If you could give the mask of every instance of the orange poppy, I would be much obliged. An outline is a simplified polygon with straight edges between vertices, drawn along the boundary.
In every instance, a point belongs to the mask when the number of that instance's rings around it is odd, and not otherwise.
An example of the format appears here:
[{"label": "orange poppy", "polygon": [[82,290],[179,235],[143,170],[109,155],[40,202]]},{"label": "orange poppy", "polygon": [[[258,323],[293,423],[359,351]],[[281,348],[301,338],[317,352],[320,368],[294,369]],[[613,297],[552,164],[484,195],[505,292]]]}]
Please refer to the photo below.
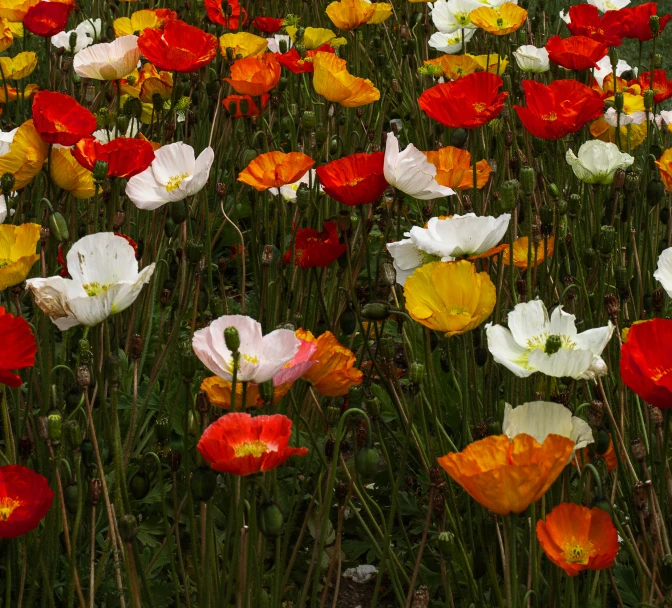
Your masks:
[{"label": "orange poppy", "polygon": [[[439,184],[457,190],[470,189],[474,187],[472,158],[470,152],[451,146],[447,146],[437,151],[429,151],[424,153],[428,161],[436,167],[437,171],[435,178]],[[476,163],[477,174],[476,185],[478,189],[483,188],[491,175],[492,170],[487,160],[484,159]]]},{"label": "orange poppy", "polygon": [[574,36],[564,39],[557,35],[550,38],[547,42],[545,47],[549,55],[549,59],[553,62],[569,70],[583,70],[597,67],[597,62],[607,55],[609,49],[604,44],[583,36]]},{"label": "orange poppy", "polygon": [[661,179],[668,191],[672,192],[672,148],[666,150],[656,163],[659,169]]},{"label": "orange poppy", "polygon": [[49,91],[40,91],[34,98],[32,109],[33,118],[35,127],[46,143],[59,144],[65,146],[71,146],[75,144],[82,138],[90,135],[97,127],[97,120],[90,111],[82,106],[73,98],[65,94]]},{"label": "orange poppy", "polygon": [[[226,109],[230,115],[236,118],[240,118],[244,117],[249,118],[260,115],[260,110],[255,100],[250,95],[230,95],[222,100],[222,104]],[[270,98],[269,94],[263,94],[261,97],[262,110],[264,110]],[[247,106],[245,109],[245,102]]]},{"label": "orange poppy", "polygon": [[507,35],[518,30],[526,20],[528,14],[526,10],[511,2],[507,2],[496,9],[485,6],[471,11],[470,16],[472,24],[488,32],[498,36]]},{"label": "orange poppy", "polygon": [[80,140],[72,151],[74,158],[84,167],[90,171],[94,170],[96,164],[99,160],[107,164],[107,177],[130,178],[147,169],[154,159],[154,149],[151,143],[145,140],[125,137],[118,137],[106,144],[99,142],[90,136]]},{"label": "orange poppy", "polygon": [[329,101],[337,103],[345,107],[359,107],[374,102],[380,98],[380,93],[370,80],[356,77],[347,72],[346,61],[331,53],[317,52],[313,59],[314,70],[313,83],[315,91]]},{"label": "orange poppy", "polygon": [[243,95],[248,95],[257,97],[267,93],[277,85],[281,74],[281,68],[274,53],[266,53],[257,57],[249,57],[236,60],[230,67],[230,78],[223,79],[229,83],[236,92]]},{"label": "orange poppy", "polygon": [[[232,383],[215,376],[204,379],[201,384],[200,389],[206,392],[210,404],[217,407],[225,409],[230,409],[232,393],[231,394]],[[252,408],[259,408],[265,406],[265,401],[261,398],[258,385],[253,383],[248,383],[246,391],[245,403],[244,405],[245,409]],[[273,398],[273,405],[276,405],[288,393],[294,382],[289,382],[274,387]],[[242,382],[236,383],[236,408],[239,408],[242,401]]]},{"label": "orange poppy", "polygon": [[541,445],[531,435],[519,434],[511,441],[507,435],[491,436],[472,443],[461,452],[450,453],[438,459],[439,463],[453,479],[467,491],[472,498],[488,509],[500,515],[522,512],[531,504],[539,500],[558,477],[568,462],[575,444],[570,438],[550,433]]},{"label": "orange poppy", "polygon": [[[591,462],[595,459],[600,458],[604,459],[608,470],[610,472],[614,471],[618,465],[618,460],[612,439],[610,435],[608,448],[604,454],[597,454],[594,450],[591,452],[592,446],[583,448],[583,449],[575,453],[577,459],[580,467],[582,467]],[[575,461],[574,464],[576,466]]]},{"label": "orange poppy", "polygon": [[0,86],[0,103],[7,103],[7,100],[11,101],[15,101],[20,98],[27,100],[33,99],[39,90],[39,86],[35,83],[26,85],[22,94],[19,89],[7,85],[7,90],[5,90],[5,86]]},{"label": "orange poppy", "polygon": [[277,150],[259,155],[249,163],[247,167],[239,174],[238,180],[251,186],[260,192],[272,187],[278,188],[284,185],[294,183],[312,167],[315,161],[307,155],[298,152],[284,153]]},{"label": "orange poppy", "polygon": [[139,99],[144,103],[152,103],[154,94],[158,93],[163,100],[170,98],[172,92],[173,82],[173,75],[169,72],[157,70],[151,63],[145,63],[140,70],[136,70],[127,77],[120,80],[121,93],[126,94]]},{"label": "orange poppy", "polygon": [[565,571],[570,576],[574,576],[585,569],[598,570],[611,568],[619,549],[618,534],[609,514],[600,508],[588,508],[572,503],[562,503],[554,508],[547,516],[545,521],[541,520],[537,522],[536,530],[537,538],[549,560]]},{"label": "orange poppy", "polygon": [[326,7],[326,12],[328,16],[337,28],[347,30],[355,29],[367,23],[372,19],[376,10],[375,4],[370,3],[363,0],[342,0],[333,2]]},{"label": "orange poppy", "polygon": [[[528,267],[528,237],[520,237],[513,242],[513,262],[515,266],[524,269]],[[532,245],[532,261],[531,266],[535,267],[541,264],[545,258],[545,250],[543,242]],[[553,254],[555,240],[552,236],[548,238],[547,252],[549,257]],[[502,262],[506,265],[510,265],[509,245],[504,250]]]}]

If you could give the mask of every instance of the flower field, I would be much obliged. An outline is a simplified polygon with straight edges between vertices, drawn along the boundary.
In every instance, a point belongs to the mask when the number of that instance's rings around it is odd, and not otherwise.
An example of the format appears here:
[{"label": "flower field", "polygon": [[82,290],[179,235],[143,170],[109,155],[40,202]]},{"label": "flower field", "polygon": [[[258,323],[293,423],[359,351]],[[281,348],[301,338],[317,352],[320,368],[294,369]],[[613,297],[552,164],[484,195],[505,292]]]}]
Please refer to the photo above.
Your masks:
[{"label": "flower field", "polygon": [[50,0],[0,0],[0,608],[635,608],[672,606],[672,218],[672,4],[631,0]]}]

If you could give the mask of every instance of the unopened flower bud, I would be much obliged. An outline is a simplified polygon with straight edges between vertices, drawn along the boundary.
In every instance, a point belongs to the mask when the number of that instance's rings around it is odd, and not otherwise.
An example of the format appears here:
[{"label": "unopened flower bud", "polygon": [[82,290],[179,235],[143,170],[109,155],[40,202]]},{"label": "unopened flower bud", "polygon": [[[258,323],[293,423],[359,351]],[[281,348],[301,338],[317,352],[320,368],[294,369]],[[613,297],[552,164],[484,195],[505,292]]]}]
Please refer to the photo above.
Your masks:
[{"label": "unopened flower bud", "polygon": [[500,195],[499,200],[499,204],[503,212],[511,212],[516,206],[516,195],[519,184],[517,180],[512,180],[502,183],[499,192]]},{"label": "unopened flower bud", "polygon": [[519,176],[521,187],[523,194],[527,196],[531,196],[533,194],[535,186],[535,172],[533,168],[528,166],[529,167],[521,167]]},{"label": "unopened flower bud", "polygon": [[363,306],[361,310],[361,316],[365,319],[373,321],[381,321],[387,319],[390,314],[390,309],[387,303],[383,302],[370,302]]},{"label": "unopened flower bud", "polygon": [[648,89],[643,92],[644,106],[645,110],[649,110],[653,107],[654,95],[654,90]]},{"label": "unopened flower bud", "polygon": [[647,185],[646,194],[647,202],[652,206],[656,205],[662,201],[665,193],[665,188],[662,181],[656,178],[652,178]]},{"label": "unopened flower bud", "polygon": [[657,37],[660,32],[660,17],[657,15],[651,15],[649,18],[649,24],[652,36]]},{"label": "unopened flower bud", "polygon": [[122,540],[131,544],[136,537],[138,532],[138,525],[137,518],[131,514],[124,514],[119,520],[119,534]]},{"label": "unopened flower bud", "polygon": [[604,256],[609,256],[613,250],[615,243],[615,231],[614,227],[606,225],[601,227],[601,229],[598,244],[600,253]]},{"label": "unopened flower bud", "polygon": [[240,339],[238,331],[236,327],[231,326],[224,329],[224,335],[226,347],[233,353],[237,353],[240,347]]},{"label": "unopened flower bud", "polygon": [[6,195],[10,192],[14,186],[15,180],[13,173],[5,172],[0,179],[0,185],[2,189],[3,194]]},{"label": "unopened flower bud", "polygon": [[97,160],[94,165],[93,170],[93,180],[99,183],[103,182],[106,178],[108,173],[108,163],[104,161]]},{"label": "unopened flower bud", "polygon": [[617,91],[614,95],[614,106],[617,112],[623,112],[624,106],[624,96],[622,92],[621,91]]}]

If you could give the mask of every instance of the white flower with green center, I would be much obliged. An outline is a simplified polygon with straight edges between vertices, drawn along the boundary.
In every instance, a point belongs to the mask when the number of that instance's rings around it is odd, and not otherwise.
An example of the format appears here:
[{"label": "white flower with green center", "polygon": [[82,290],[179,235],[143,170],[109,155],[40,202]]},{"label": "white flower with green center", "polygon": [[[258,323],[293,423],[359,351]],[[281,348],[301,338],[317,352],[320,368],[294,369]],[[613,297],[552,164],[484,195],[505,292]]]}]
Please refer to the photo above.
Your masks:
[{"label": "white flower with green center", "polygon": [[512,53],[518,66],[522,71],[534,73],[541,73],[549,71],[550,67],[548,51],[543,47],[539,48],[532,45],[521,45]]},{"label": "white flower with green center", "polygon": [[624,169],[633,164],[635,158],[626,153],[621,152],[616,144],[604,142],[599,140],[590,140],[581,145],[576,156],[571,149],[566,152],[566,160],[579,180],[589,184],[609,184],[613,182],[615,172],[619,169]]},{"label": "white flower with green center", "polygon": [[[284,185],[279,188],[269,188],[268,192],[275,196],[279,194],[287,201],[291,202],[295,202],[297,198],[297,191],[303,183],[307,187],[313,186],[317,183],[317,179],[315,170],[311,169],[304,174],[303,176],[293,183]],[[318,191],[323,192],[321,184]]]},{"label": "white flower with green center", "polygon": [[214,152],[212,148],[208,147],[196,158],[192,147],[182,142],[177,142],[159,148],[155,154],[155,158],[146,170],[130,178],[127,183],[125,193],[137,207],[144,210],[154,210],[167,203],[182,200],[199,192],[206,184],[214,158]]},{"label": "white flower with green center", "polygon": [[471,22],[470,15],[471,11],[476,9],[483,5],[476,0],[437,0],[433,5],[431,12],[432,20],[439,32],[446,34],[451,34],[463,28],[476,28]]},{"label": "white flower with green center", "polygon": [[590,329],[581,333],[577,332],[574,315],[565,313],[560,306],[555,308],[550,318],[543,302],[538,299],[530,302],[517,304],[508,316],[508,327],[488,325],[486,331],[489,349],[495,361],[507,368],[519,377],[528,377],[537,371],[552,377],[570,377],[576,379],[592,379],[607,374],[606,365],[600,355],[611,338],[614,328],[610,321],[607,327]]},{"label": "white flower with green center", "polygon": [[625,7],[630,4],[630,0],[588,0],[588,4],[592,4],[592,5],[597,7],[599,11],[603,12],[603,13],[609,10],[619,10]]},{"label": "white flower with green center", "polygon": [[96,233],[82,238],[73,244],[66,257],[67,269],[72,279],[67,279],[60,276],[27,280],[27,287],[32,293],[39,308],[63,331],[78,325],[95,326],[112,315],[123,311],[134,303],[143,287],[150,280],[155,267],[153,263],[139,271],[134,248],[127,239],[112,233]]},{"label": "white flower with green center", "polygon": [[226,315],[212,322],[209,326],[194,333],[192,347],[197,356],[209,370],[225,381],[232,382],[234,367],[234,354],[227,346],[224,333],[227,328],[233,327],[237,330],[240,343],[237,374],[237,381],[242,382],[249,381],[258,384],[271,380],[298,352],[301,342],[291,330],[281,329],[275,330],[264,336],[260,324],[250,317],[239,315]]},{"label": "white flower with green center", "polygon": [[[464,45],[471,40],[477,30],[472,28],[464,28],[451,33],[435,32],[430,38],[428,42],[429,47],[433,48],[440,52],[448,54],[454,54],[462,51]],[[462,32],[464,31],[464,43],[463,45]]]}]

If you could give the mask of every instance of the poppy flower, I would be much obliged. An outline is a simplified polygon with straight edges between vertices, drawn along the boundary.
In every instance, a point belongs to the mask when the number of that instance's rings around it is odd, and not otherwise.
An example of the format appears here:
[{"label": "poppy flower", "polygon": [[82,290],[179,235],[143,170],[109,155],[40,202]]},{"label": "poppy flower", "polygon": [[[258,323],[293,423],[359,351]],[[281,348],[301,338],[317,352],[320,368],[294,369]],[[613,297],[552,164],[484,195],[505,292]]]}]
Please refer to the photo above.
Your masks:
[{"label": "poppy flower", "polygon": [[28,9],[23,20],[24,27],[30,32],[34,34],[45,38],[49,38],[64,30],[70,15],[75,7],[74,3],[42,1]]},{"label": "poppy flower", "polygon": [[118,38],[130,35],[138,35],[147,28],[161,29],[167,21],[177,19],[177,13],[169,9],[145,9],[136,11],[129,17],[121,17],[114,20],[113,26],[115,37]]},{"label": "poppy flower", "polygon": [[118,137],[105,144],[99,142],[90,136],[79,141],[73,151],[74,158],[84,167],[92,171],[97,161],[102,161],[108,164],[107,177],[129,178],[142,172],[151,164],[155,157],[154,150],[151,143],[143,140],[124,137]]},{"label": "poppy flower", "polygon": [[238,94],[249,95],[257,97],[267,93],[277,85],[281,75],[281,68],[274,53],[266,53],[257,57],[249,57],[237,60],[230,66],[230,77],[225,79]]},{"label": "poppy flower", "polygon": [[71,146],[75,144],[81,139],[90,135],[97,127],[97,120],[90,111],[82,106],[73,98],[64,94],[45,90],[36,94],[32,106],[32,114],[35,127],[45,142],[53,144],[59,144],[65,146]]},{"label": "poppy flower", "polygon": [[538,48],[533,45],[522,45],[513,52],[513,55],[519,68],[524,72],[541,73],[548,71],[550,68],[548,52],[545,48]]},{"label": "poppy flower", "polygon": [[251,186],[260,192],[272,187],[277,188],[294,182],[313,166],[314,160],[305,154],[297,152],[284,153],[277,150],[259,155],[249,163],[247,167],[238,175],[238,180]]},{"label": "poppy flower", "polygon": [[418,100],[419,106],[428,116],[449,127],[471,129],[477,128],[497,117],[503,109],[505,100],[509,93],[498,91],[503,84],[502,78],[497,75],[486,72],[477,72],[455,81],[437,85],[424,91]]},{"label": "poppy flower", "polygon": [[[332,31],[326,28],[316,28],[309,26],[303,31],[303,35],[301,42],[307,50],[313,50],[318,48],[325,44],[335,47],[341,46],[347,44],[345,38],[339,37]],[[286,25],[285,30],[293,42],[296,42],[296,35],[298,31],[297,27]]]},{"label": "poppy flower", "polygon": [[302,456],[308,452],[307,448],[288,447],[292,431],[292,421],[284,415],[262,415],[253,417],[245,413],[229,413],[210,425],[203,433],[197,446],[198,451],[215,471],[243,476],[271,470],[281,465],[293,455]]},{"label": "poppy flower", "polygon": [[653,89],[654,93],[654,102],[658,104],[672,97],[672,80],[668,80],[667,74],[665,70],[654,70],[653,79],[653,84],[651,87],[651,71],[646,71],[641,73],[637,81],[632,81],[640,84],[642,91]]},{"label": "poppy flower", "polygon": [[[636,39],[642,42],[650,41],[653,37],[650,25],[650,17],[657,14],[657,2],[648,2],[637,6],[622,8],[619,12],[622,16],[623,29],[622,38]],[[672,15],[668,14],[659,16],[659,33],[662,33],[666,25],[672,17]]]},{"label": "poppy flower", "polygon": [[471,11],[470,18],[472,24],[492,34],[500,36],[507,35],[518,30],[527,18],[527,11],[515,3],[507,2],[497,8],[493,8],[488,6],[483,6]]},{"label": "poppy flower", "polygon": [[534,136],[549,140],[558,140],[581,129],[585,124],[601,115],[604,105],[601,94],[589,87],[574,80],[557,80],[552,82],[547,86],[532,80],[523,80],[522,84],[525,94],[526,106],[513,106],[525,128]]},{"label": "poppy flower", "polygon": [[40,135],[34,126],[34,122],[32,119],[25,122],[14,131],[10,141],[5,145],[0,153],[0,174],[11,173],[14,177],[13,191],[23,188],[41,171],[48,152],[48,145]]},{"label": "poppy flower", "polygon": [[352,386],[359,386],[363,380],[363,373],[355,367],[356,358],[352,351],[341,344],[331,332],[327,331],[323,333],[317,338],[308,330],[300,329],[295,333],[299,338],[316,344],[317,348],[311,357],[311,361],[316,362],[301,377],[311,383],[318,392],[323,395],[333,397],[346,395]]},{"label": "poppy flower", "polygon": [[10,22],[22,22],[28,10],[39,2],[39,0],[0,0],[0,18],[5,19]]},{"label": "poppy flower", "polygon": [[4,18],[0,16],[0,52],[7,50],[12,44],[14,40],[14,36],[9,22]]},{"label": "poppy flower", "polygon": [[[227,29],[232,30],[238,30],[241,25],[244,25],[247,20],[247,12],[240,5],[239,0],[204,0],[204,3],[208,18],[211,22],[222,25]],[[230,15],[226,12],[229,7],[231,11]]]},{"label": "poppy flower", "polygon": [[569,17],[570,21],[565,24],[574,36],[584,36],[610,47],[622,45],[623,21],[623,15],[622,11],[610,10],[600,17],[597,7],[591,4],[582,4],[569,7]]},{"label": "poppy flower", "polygon": [[[299,189],[302,185],[307,188],[311,188],[313,184],[317,183],[316,173],[315,170],[311,169],[295,182],[287,184],[278,188],[269,188],[268,192],[274,196],[281,195],[283,199],[290,202],[295,202],[297,199],[297,194]],[[323,193],[323,188],[320,186],[319,192]]]},{"label": "poppy flower", "polygon": [[[609,472],[615,471],[618,466],[618,459],[616,454],[611,436],[609,436],[609,443],[606,452],[602,454],[597,454],[592,446],[583,448],[575,454],[578,465],[581,469],[586,464],[592,463],[599,458],[603,459]],[[576,466],[575,462],[572,463]]]},{"label": "poppy flower", "polygon": [[672,148],[666,150],[656,163],[658,167],[661,180],[668,191],[672,192]]},{"label": "poppy flower", "polygon": [[20,465],[0,466],[0,538],[14,538],[25,534],[35,529],[50,509],[54,497],[54,493],[49,486],[46,478],[30,469]]},{"label": "poppy flower", "polygon": [[538,520],[536,528],[537,538],[548,559],[572,577],[584,570],[600,570],[610,568],[613,564],[619,549],[618,534],[609,514],[605,511],[596,507],[591,509],[574,503],[561,503],[548,514],[545,520]]},{"label": "poppy flower", "polygon": [[5,224],[0,225],[0,291],[24,282],[35,262],[40,259],[40,255],[35,253],[36,247],[40,237],[40,225],[32,223],[26,223],[21,225]]},{"label": "poppy flower", "polygon": [[367,23],[374,16],[375,10],[375,6],[362,0],[342,0],[332,2],[327,5],[326,11],[327,15],[337,28],[347,30],[355,29]]},{"label": "poppy flower", "polygon": [[317,168],[316,172],[325,193],[340,203],[350,206],[355,206],[372,203],[379,199],[387,188],[388,184],[384,175],[384,152],[376,152],[371,154],[361,153],[353,154],[331,162]]},{"label": "poppy flower", "polygon": [[[230,95],[222,100],[222,104],[233,118],[250,118],[260,115],[260,110],[255,100],[249,95]],[[265,109],[270,98],[268,94],[261,95],[262,111]],[[245,109],[245,102],[247,106]]]},{"label": "poppy flower", "polygon": [[10,370],[22,369],[34,366],[37,349],[36,339],[27,321],[21,317],[15,317],[0,306],[0,334],[3,338],[0,344],[0,383],[16,389],[24,382],[21,378]]},{"label": "poppy flower", "polygon": [[9,101],[15,101],[20,98],[24,100],[32,100],[39,90],[39,86],[35,84],[28,84],[24,89],[23,93],[20,93],[19,89],[12,87],[8,85],[4,86],[0,86],[0,103],[6,103]]},{"label": "poppy flower", "polygon": [[31,51],[18,53],[14,58],[6,57],[0,57],[0,76],[5,80],[20,80],[29,76],[35,69],[37,65],[37,54]]},{"label": "poppy flower", "polygon": [[[300,268],[326,267],[336,260],[346,251],[346,246],[339,243],[338,231],[336,223],[332,221],[325,221],[321,232],[312,228],[305,228],[297,230],[293,246],[294,264]],[[286,265],[292,264],[292,246],[285,252],[283,260]]]},{"label": "poppy flower", "polygon": [[566,161],[571,167],[576,177],[584,183],[593,184],[602,184],[607,185],[613,183],[616,171],[620,169],[626,169],[634,163],[634,157],[620,150],[617,145],[599,140],[590,140],[582,143],[576,155],[572,149],[568,149],[566,153]]},{"label": "poppy flower", "polygon": [[672,408],[672,353],[668,347],[672,338],[672,321],[664,319],[657,318],[652,320],[632,325],[627,336],[627,342],[623,343],[621,350],[620,371],[622,381],[643,400],[661,409]]},{"label": "poppy flower", "polygon": [[134,70],[125,78],[120,79],[119,83],[122,94],[126,94],[139,99],[144,103],[153,103],[154,95],[157,94],[165,101],[171,97],[173,85],[173,75],[169,72],[157,70],[151,63],[145,63],[140,70]]},{"label": "poppy flower", "polygon": [[[649,128],[646,121],[646,115],[643,96],[637,92],[633,94],[623,90],[623,109],[620,115],[620,143],[628,142],[631,149],[641,145],[645,141]],[[599,116],[590,126],[590,134],[601,141],[614,144],[619,143],[618,126],[618,118],[614,108],[609,108],[603,116]],[[614,96],[612,95],[604,101],[609,102],[614,102]],[[634,88],[639,89],[637,84]]]},{"label": "poppy flower", "polygon": [[317,52],[313,58],[314,69],[313,84],[315,91],[329,101],[337,103],[345,107],[359,107],[374,102],[380,98],[380,92],[370,80],[356,77],[347,72],[347,62],[331,53]]},{"label": "poppy flower", "polygon": [[76,74],[83,78],[89,78],[97,80],[117,80],[126,77],[135,70],[141,54],[138,45],[138,39],[134,34],[115,39],[112,43],[100,43],[89,46],[76,54],[73,61],[73,67]]},{"label": "poppy flower", "polygon": [[[547,239],[546,247],[543,241],[539,243],[533,243],[532,250],[532,258],[529,266],[534,267],[538,266],[544,262],[546,253],[549,257],[553,255],[554,251],[555,238],[552,236]],[[525,269],[528,267],[528,237],[520,237],[513,242],[513,264],[517,267]],[[507,266],[511,264],[510,249],[508,245],[503,254],[502,263]]]},{"label": "poppy flower", "polygon": [[175,71],[184,73],[193,72],[208,64],[215,58],[217,50],[217,37],[180,20],[169,20],[163,30],[149,28],[144,30],[138,39],[137,43],[143,55],[160,70]]},{"label": "poppy flower", "polygon": [[[440,185],[456,190],[470,189],[474,187],[473,168],[472,159],[469,151],[451,146],[447,146],[435,151],[423,152],[429,162],[435,166],[437,170],[435,178]],[[479,189],[483,188],[488,181],[492,170],[487,160],[484,159],[476,163],[477,174],[475,186]]]},{"label": "poppy flower", "polygon": [[235,33],[228,33],[220,36],[219,41],[220,51],[224,57],[227,53],[227,48],[232,48],[232,53],[234,58],[244,58],[252,56],[258,56],[266,51],[268,44],[268,40],[264,38],[245,32],[237,32]]},{"label": "poppy flower", "polygon": [[299,53],[296,48],[291,48],[287,53],[276,54],[278,63],[292,72],[297,74],[304,73],[314,73],[314,68],[313,59],[318,52],[335,53],[334,48],[327,43],[313,50],[307,50],[303,58]]},{"label": "poppy flower", "polygon": [[68,147],[62,147],[54,146],[51,151],[50,160],[51,167],[50,172],[51,177],[59,187],[71,193],[75,198],[82,199],[86,199],[94,196],[95,192],[95,187],[92,172],[81,165],[77,162],[72,153],[72,149]]},{"label": "poppy flower", "polygon": [[545,47],[549,54],[549,60],[569,70],[583,70],[597,67],[597,62],[607,55],[608,49],[606,45],[602,43],[583,36],[574,36],[564,39],[557,35],[550,38],[546,43]]},{"label": "poppy flower", "polygon": [[439,463],[453,480],[463,487],[471,497],[484,507],[500,515],[523,512],[531,504],[540,500],[564,469],[575,446],[574,441],[566,437],[550,433],[541,445],[531,435],[519,434],[511,440],[507,435],[490,436],[470,444],[461,452],[450,453],[438,459]]},{"label": "poppy flower", "polygon": [[257,17],[252,20],[251,25],[253,25],[258,31],[269,34],[273,34],[279,31],[284,25],[284,21],[282,18],[264,17]]}]

